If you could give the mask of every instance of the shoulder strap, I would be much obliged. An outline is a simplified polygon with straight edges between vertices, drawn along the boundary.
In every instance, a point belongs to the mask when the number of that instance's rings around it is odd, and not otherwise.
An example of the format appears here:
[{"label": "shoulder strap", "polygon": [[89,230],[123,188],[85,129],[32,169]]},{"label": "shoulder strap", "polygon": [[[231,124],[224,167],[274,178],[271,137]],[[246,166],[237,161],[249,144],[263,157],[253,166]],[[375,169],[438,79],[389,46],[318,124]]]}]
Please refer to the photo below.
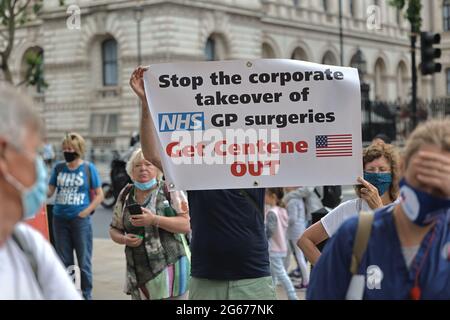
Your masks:
[{"label": "shoulder strap", "polygon": [[90,167],[90,162],[86,161],[84,161],[84,165],[85,171],[87,177],[88,183],[88,189],[91,190],[92,186],[92,179]]},{"label": "shoulder strap", "polygon": [[[314,188],[314,192],[318,197],[320,200],[322,198],[318,191],[316,187]],[[323,188],[325,188],[324,186]]]},{"label": "shoulder strap", "polygon": [[264,216],[264,211],[259,205],[253,197],[251,197],[249,193],[244,189],[239,189],[239,193],[249,200],[252,204],[257,210],[258,211]]},{"label": "shoulder strap", "polygon": [[27,242],[22,235],[20,231],[19,232],[16,227],[12,235],[12,237],[13,241],[17,244],[20,249],[25,255],[30,265],[36,280],[37,283],[41,288],[38,275],[38,266],[36,258],[33,253],[30,249],[27,243]]},{"label": "shoulder strap", "polygon": [[170,204],[171,200],[171,195],[169,191],[169,189],[164,180],[163,181],[163,191],[166,198],[169,202]]},{"label": "shoulder strap", "polygon": [[123,206],[125,203],[126,198],[129,193],[130,193],[131,189],[134,186],[131,184],[127,184],[121,192],[119,196],[120,202],[121,200]]},{"label": "shoulder strap", "polygon": [[66,164],[64,163],[66,162],[60,162],[56,164],[55,168],[56,178],[61,171],[62,173],[62,171],[64,168]]},{"label": "shoulder strap", "polygon": [[362,257],[367,248],[368,242],[370,237],[374,215],[372,211],[361,211],[359,215],[358,221],[358,225],[353,247],[351,262],[350,270],[353,275],[357,274]]}]

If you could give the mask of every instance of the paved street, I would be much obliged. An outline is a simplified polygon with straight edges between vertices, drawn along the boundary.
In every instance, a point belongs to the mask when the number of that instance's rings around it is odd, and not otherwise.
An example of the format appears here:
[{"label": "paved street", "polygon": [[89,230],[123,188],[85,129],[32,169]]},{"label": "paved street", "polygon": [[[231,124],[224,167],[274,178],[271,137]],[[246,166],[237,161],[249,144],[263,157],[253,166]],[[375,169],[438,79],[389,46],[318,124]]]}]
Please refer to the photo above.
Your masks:
[{"label": "paved street", "polygon": [[[123,246],[118,245],[107,239],[96,238],[94,241],[93,268],[93,277],[94,281],[93,298],[96,300],[128,300],[131,298],[124,294],[123,291],[125,275],[125,263],[124,250]],[[277,288],[277,295],[279,299],[284,300],[288,298],[280,284]],[[304,299],[305,295],[305,290],[297,290],[298,299]]]},{"label": "paved street", "polygon": [[[96,212],[93,219],[95,239],[94,240],[93,263],[93,273],[94,283],[93,298],[97,300],[127,300],[131,299],[123,293],[123,289],[125,276],[125,259],[123,246],[117,245],[110,239],[108,234],[109,224],[111,220],[112,210],[100,208]],[[277,286],[277,292],[279,299],[287,299],[286,294],[281,286]],[[300,299],[304,299],[305,290],[298,290],[297,293]]]}]

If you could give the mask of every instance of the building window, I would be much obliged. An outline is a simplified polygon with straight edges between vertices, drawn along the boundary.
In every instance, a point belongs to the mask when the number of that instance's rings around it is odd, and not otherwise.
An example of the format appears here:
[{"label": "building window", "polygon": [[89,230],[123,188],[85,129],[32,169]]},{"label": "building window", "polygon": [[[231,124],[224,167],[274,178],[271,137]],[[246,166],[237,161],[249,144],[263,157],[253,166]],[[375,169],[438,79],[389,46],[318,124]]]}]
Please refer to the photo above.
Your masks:
[{"label": "building window", "polygon": [[444,27],[444,31],[450,31],[450,0],[445,0],[443,4],[443,11]]},{"label": "building window", "polygon": [[338,65],[337,60],[333,53],[332,54],[329,50],[323,57],[322,60],[322,64],[329,65]]},{"label": "building window", "polygon": [[117,49],[117,44],[116,40],[112,39],[108,39],[102,42],[102,52],[103,74],[103,86],[117,86],[118,82]]},{"label": "building window", "polygon": [[215,40],[211,38],[208,38],[205,48],[205,56],[207,61],[212,61],[216,60],[216,56],[215,49],[216,49]]},{"label": "building window", "polygon": [[207,39],[204,49],[204,58],[208,61],[217,61],[224,60],[229,58],[229,49],[226,38],[222,34],[218,33],[211,33]]},{"label": "building window", "polygon": [[293,3],[295,7],[298,7],[299,5],[300,0],[293,0]]},{"label": "building window", "polygon": [[449,95],[450,97],[450,68],[446,70],[447,78],[447,95]]},{"label": "building window", "polygon": [[354,17],[355,15],[355,9],[354,2],[353,0],[349,0],[349,7],[351,16]]},{"label": "building window", "polygon": [[267,59],[276,58],[275,52],[274,51],[272,47],[267,43],[263,43],[262,48],[262,58],[263,58]]},{"label": "building window", "polygon": [[323,8],[325,12],[328,12],[328,7],[329,9],[328,4],[328,0],[322,0]]},{"label": "building window", "polygon": [[399,26],[401,23],[401,12],[397,7],[396,12],[396,21]]},{"label": "building window", "polygon": [[39,78],[36,84],[36,89],[38,93],[43,93],[45,88],[47,84],[45,83],[44,76],[44,52],[42,49],[39,53],[39,59],[37,68],[39,69],[38,74],[39,72]]},{"label": "building window", "polygon": [[103,136],[114,135],[118,133],[118,118],[119,118],[118,114],[91,114],[91,131],[92,135],[97,136]]},{"label": "building window", "polygon": [[292,52],[291,59],[296,60],[308,61],[308,58],[306,53],[302,48],[298,47]]}]

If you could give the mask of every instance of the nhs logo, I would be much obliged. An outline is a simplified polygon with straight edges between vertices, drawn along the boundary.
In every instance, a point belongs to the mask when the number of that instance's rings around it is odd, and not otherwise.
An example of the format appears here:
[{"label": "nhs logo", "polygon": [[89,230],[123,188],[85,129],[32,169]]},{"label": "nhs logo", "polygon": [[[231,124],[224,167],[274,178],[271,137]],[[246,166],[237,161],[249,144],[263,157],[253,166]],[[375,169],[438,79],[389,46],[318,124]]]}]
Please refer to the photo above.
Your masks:
[{"label": "nhs logo", "polygon": [[159,132],[165,132],[187,130],[204,130],[204,112],[189,112],[185,113],[158,113],[159,125]]}]

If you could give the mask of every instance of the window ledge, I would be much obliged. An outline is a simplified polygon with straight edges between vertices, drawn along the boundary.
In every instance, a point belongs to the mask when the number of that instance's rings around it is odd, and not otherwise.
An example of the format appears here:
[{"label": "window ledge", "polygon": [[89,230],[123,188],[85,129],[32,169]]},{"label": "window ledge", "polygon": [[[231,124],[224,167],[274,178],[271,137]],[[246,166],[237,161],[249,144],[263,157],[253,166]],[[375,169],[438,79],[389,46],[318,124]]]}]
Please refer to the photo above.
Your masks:
[{"label": "window ledge", "polygon": [[98,98],[111,98],[120,96],[122,92],[121,87],[117,86],[105,86],[95,90],[95,97]]},{"label": "window ledge", "polygon": [[33,99],[35,103],[39,104],[41,103],[45,103],[45,93],[41,92],[43,93],[34,93],[32,96]]}]

